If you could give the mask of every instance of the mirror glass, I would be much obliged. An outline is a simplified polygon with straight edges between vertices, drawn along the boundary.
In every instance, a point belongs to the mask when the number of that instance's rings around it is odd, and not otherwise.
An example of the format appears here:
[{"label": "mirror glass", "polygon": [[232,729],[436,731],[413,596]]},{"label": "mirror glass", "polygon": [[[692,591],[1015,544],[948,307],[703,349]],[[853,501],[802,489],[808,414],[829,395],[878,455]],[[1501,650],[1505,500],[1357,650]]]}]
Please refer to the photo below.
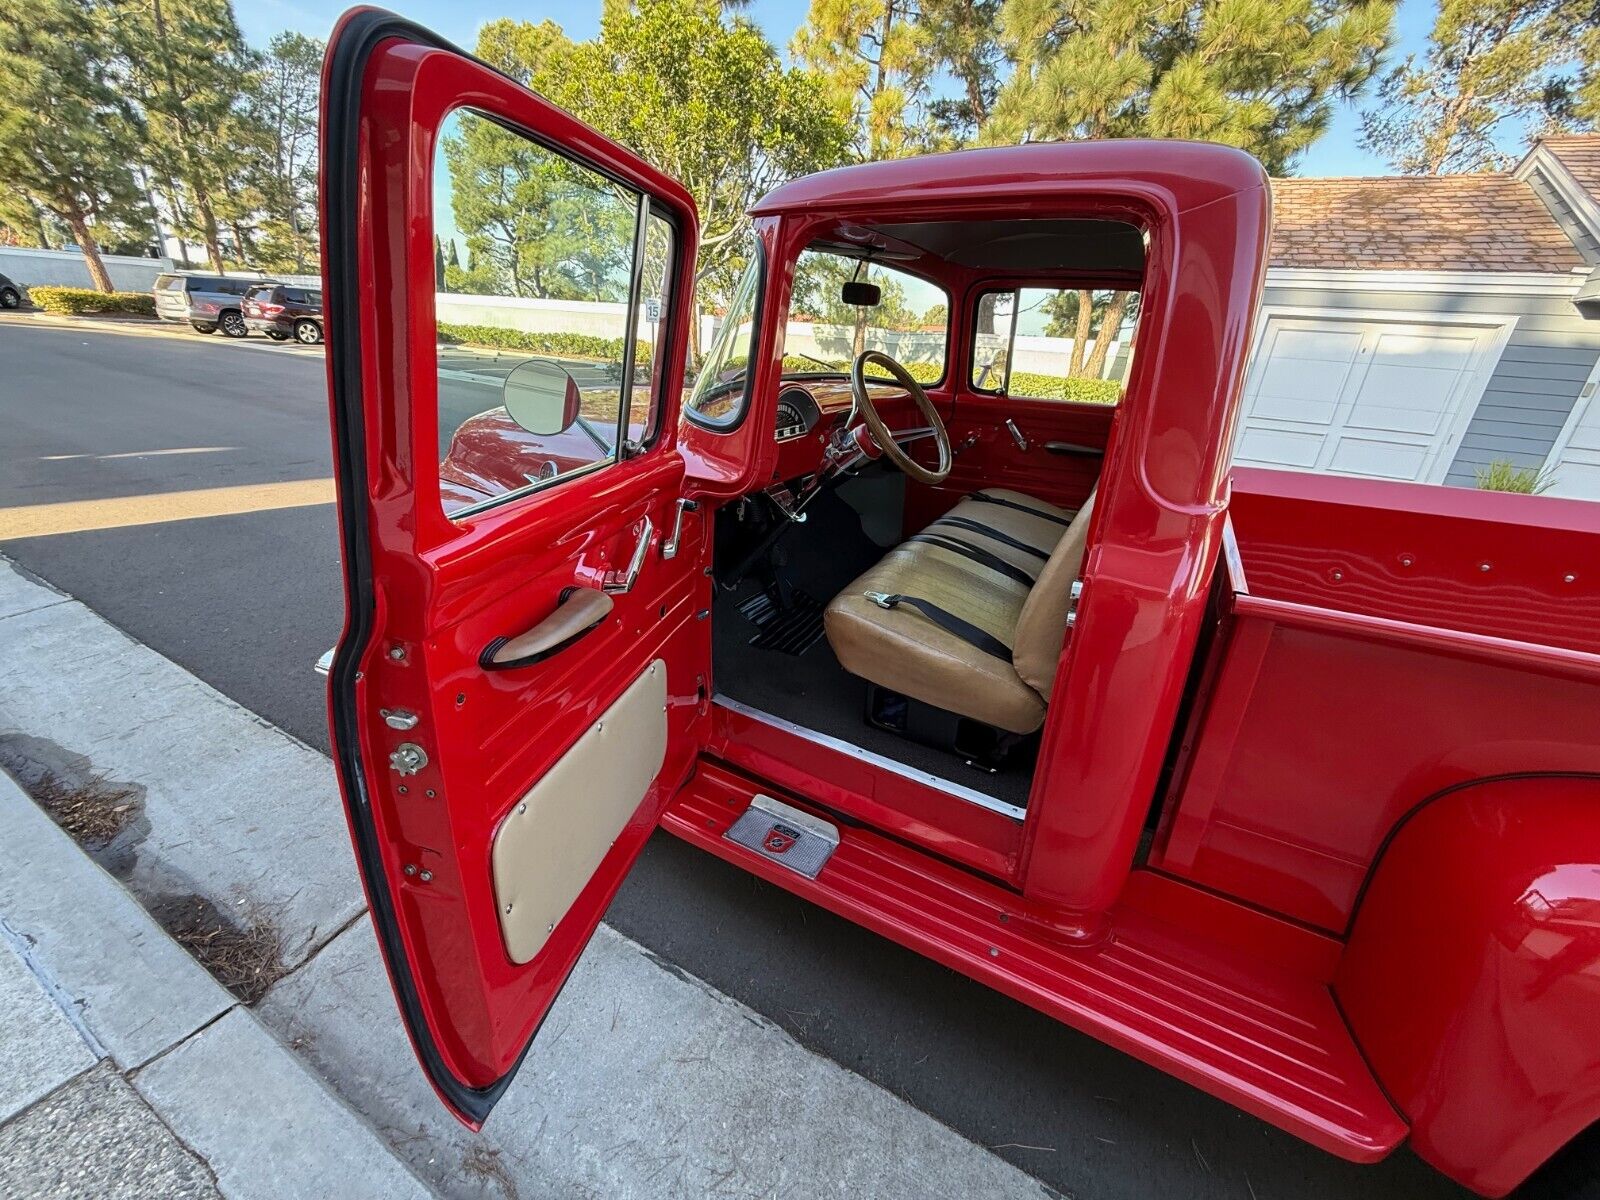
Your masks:
[{"label": "mirror glass", "polygon": [[841,291],[841,299],[844,304],[862,307],[876,307],[881,301],[881,290],[878,285],[854,280],[843,283]]},{"label": "mirror glass", "polygon": [[531,433],[542,435],[555,435],[565,432],[578,418],[581,399],[577,383],[573,376],[561,366],[548,360],[530,359],[519,364],[506,375],[503,387],[503,403],[508,414],[517,425]]}]

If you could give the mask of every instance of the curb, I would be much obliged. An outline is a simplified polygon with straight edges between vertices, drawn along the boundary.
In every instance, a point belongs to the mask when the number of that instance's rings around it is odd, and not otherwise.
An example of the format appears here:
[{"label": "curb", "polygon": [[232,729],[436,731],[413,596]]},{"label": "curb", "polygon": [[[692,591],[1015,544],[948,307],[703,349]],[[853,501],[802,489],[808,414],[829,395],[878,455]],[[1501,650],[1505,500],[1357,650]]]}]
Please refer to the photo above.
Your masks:
[{"label": "curb", "polygon": [[[8,774],[0,773],[0,826],[7,830],[14,868],[0,877],[0,914],[13,950],[82,1042],[81,1060],[108,1061],[187,1150],[204,1161],[227,1197],[283,1198],[340,1196],[429,1197],[435,1194],[392,1151],[385,1140],[335,1094],[302,1058],[280,1043],[256,1015],[223,990],[112,877],[89,859]],[[71,1061],[58,1078],[42,1079],[46,1094],[81,1076],[82,1061]],[[7,1116],[6,1125],[27,1119],[32,1103]]]}]

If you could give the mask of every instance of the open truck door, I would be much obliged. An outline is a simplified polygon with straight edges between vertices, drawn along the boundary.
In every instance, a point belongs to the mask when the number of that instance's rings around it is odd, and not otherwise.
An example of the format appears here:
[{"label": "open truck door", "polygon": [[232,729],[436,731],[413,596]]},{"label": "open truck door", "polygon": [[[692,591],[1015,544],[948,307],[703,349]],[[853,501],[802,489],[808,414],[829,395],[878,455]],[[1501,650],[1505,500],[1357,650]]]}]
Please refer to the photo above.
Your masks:
[{"label": "open truck door", "polygon": [[[685,469],[675,443],[697,225],[691,197],[674,181],[494,70],[389,13],[367,9],[348,13],[331,37],[322,80],[322,204],[330,390],[348,618],[330,669],[330,716],[337,769],[375,929],[416,1053],[444,1102],[475,1128],[491,1110],[703,741],[710,659],[705,531],[684,497]],[[540,337],[539,271],[578,274],[608,299],[613,338]],[[475,322],[503,327],[498,352],[450,336],[442,292],[446,243],[473,275],[457,292],[504,288],[503,314]],[[515,235],[499,242],[486,232],[481,205],[500,202]]]}]

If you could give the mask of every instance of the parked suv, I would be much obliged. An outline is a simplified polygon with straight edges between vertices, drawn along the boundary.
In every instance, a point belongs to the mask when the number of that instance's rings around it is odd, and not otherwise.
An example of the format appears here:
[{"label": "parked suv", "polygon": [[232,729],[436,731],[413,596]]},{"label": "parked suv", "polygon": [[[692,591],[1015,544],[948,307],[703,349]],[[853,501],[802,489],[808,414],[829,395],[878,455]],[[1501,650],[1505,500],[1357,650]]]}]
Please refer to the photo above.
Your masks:
[{"label": "parked suv", "polygon": [[164,321],[190,324],[197,332],[210,333],[220,329],[227,336],[241,339],[249,332],[242,311],[242,299],[250,289],[271,284],[270,280],[250,279],[210,275],[169,273],[158,276],[152,290],[157,316]]},{"label": "parked suv", "polygon": [[13,309],[18,308],[24,298],[24,293],[21,287],[15,283],[7,276],[0,274],[0,308],[7,309]]},{"label": "parked suv", "polygon": [[242,308],[246,326],[251,331],[264,333],[270,338],[281,341],[293,336],[300,343],[309,345],[321,342],[323,338],[323,313],[321,291],[315,289],[281,284],[262,284],[252,287],[245,296]]}]

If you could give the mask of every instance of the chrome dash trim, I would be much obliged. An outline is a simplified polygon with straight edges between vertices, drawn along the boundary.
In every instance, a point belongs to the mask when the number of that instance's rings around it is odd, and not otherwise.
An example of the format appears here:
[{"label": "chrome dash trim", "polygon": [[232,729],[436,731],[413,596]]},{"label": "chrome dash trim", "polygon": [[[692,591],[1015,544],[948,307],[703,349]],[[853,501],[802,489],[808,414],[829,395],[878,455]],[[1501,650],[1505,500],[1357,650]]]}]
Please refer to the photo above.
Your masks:
[{"label": "chrome dash trim", "polygon": [[860,761],[948,795],[1018,821],[1025,820],[1026,810],[976,790],[900,763],[842,740],[809,729],[742,703],[721,693],[715,693],[712,701],[727,709],[822,746],[848,755]]}]

